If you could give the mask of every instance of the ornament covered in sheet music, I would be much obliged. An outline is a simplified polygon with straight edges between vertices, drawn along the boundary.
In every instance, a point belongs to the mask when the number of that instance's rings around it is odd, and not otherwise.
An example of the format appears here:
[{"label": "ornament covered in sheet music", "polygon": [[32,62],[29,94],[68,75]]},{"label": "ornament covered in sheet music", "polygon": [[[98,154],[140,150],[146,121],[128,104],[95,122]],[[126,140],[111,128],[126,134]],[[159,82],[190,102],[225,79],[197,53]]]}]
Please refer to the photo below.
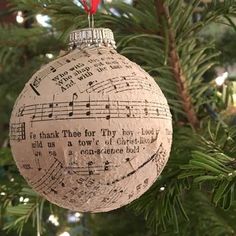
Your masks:
[{"label": "ornament covered in sheet music", "polygon": [[172,124],[170,111],[165,97],[153,78],[136,64],[116,52],[112,30],[100,28],[90,28],[72,32],[70,38],[70,51],[65,55],[51,62],[35,73],[26,85],[16,101],[12,114],[10,124],[10,136],[12,152],[20,172],[34,190],[51,202],[68,209],[84,212],[103,212],[112,210],[127,204],[136,199],[149,189],[151,185],[155,182],[166,164],[170,153],[172,137]]}]

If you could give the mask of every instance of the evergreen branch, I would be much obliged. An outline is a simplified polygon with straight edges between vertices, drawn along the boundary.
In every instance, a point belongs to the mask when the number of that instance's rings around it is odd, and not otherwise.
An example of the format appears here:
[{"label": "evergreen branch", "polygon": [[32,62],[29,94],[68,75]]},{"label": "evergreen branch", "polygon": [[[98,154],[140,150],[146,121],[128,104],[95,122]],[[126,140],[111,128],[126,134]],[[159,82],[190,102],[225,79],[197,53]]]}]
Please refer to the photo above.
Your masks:
[{"label": "evergreen branch", "polygon": [[[213,92],[208,100],[207,93],[213,90],[214,86],[209,89],[209,83],[203,83],[203,74],[215,63],[214,59],[217,54],[212,53],[212,45],[199,39],[199,33],[206,25],[229,17],[236,13],[234,0],[225,0],[226,4],[222,6],[215,1],[217,5],[214,9],[207,9],[206,14],[202,13],[202,18],[196,22],[192,22],[192,17],[195,7],[199,4],[199,0],[184,1],[180,0],[155,1],[156,5],[161,4],[160,8],[154,8],[154,0],[150,1],[140,0],[134,9],[131,5],[117,2],[111,5],[107,5],[106,14],[97,14],[96,25],[108,25],[114,29],[118,40],[119,51],[149,71],[153,77],[158,78],[158,82],[167,97],[176,123],[171,157],[164,171],[151,189],[134,204],[138,213],[144,213],[148,223],[160,236],[173,235],[175,230],[179,230],[179,235],[205,235],[223,236],[235,234],[235,216],[230,223],[229,215],[236,215],[222,212],[220,208],[235,210],[235,202],[234,195],[236,174],[235,169],[235,159],[230,158],[236,156],[236,131],[222,132],[216,124],[213,131],[211,127],[204,127],[204,121],[202,117],[209,120],[209,114],[202,114],[204,105],[208,105],[218,112],[225,108],[219,104],[221,99],[214,97],[217,92]],[[29,10],[32,14],[32,18],[39,13],[50,16],[52,28],[50,32],[34,28],[36,34],[31,30],[14,29],[14,42],[10,45],[1,45],[0,52],[0,62],[5,68],[1,72],[0,91],[1,105],[9,107],[26,79],[32,71],[45,61],[45,52],[58,51],[61,46],[55,36],[63,31],[65,36],[73,29],[87,26],[87,20],[82,8],[75,5],[72,0],[11,0],[15,5],[15,10]],[[1,178],[1,188],[5,195],[0,197],[0,201],[3,211],[15,200],[19,198],[19,191],[13,183],[9,185],[9,178]],[[186,115],[189,122],[193,127],[198,126],[198,119],[202,118],[198,137],[190,127],[184,126],[182,121],[186,119]],[[11,175],[14,171],[4,157],[0,159],[0,169],[11,168],[6,175]],[[31,55],[22,66],[20,58],[24,57],[25,51],[20,49],[21,45],[26,46]],[[0,41],[11,38],[11,31],[7,29],[1,32]],[[25,216],[17,215],[14,223],[21,222]],[[43,203],[36,215],[42,217]],[[4,212],[5,222],[9,219],[9,212]],[[36,196],[31,196],[29,201],[35,203]],[[160,226],[167,229],[165,233],[161,233]],[[110,6],[116,9],[117,14],[112,13]],[[156,24],[156,12],[158,15],[160,24]],[[8,117],[10,112],[3,112],[4,116]],[[186,218],[191,218],[190,222],[186,224]],[[29,42],[24,39],[31,35]],[[160,35],[160,25],[162,29],[162,35]],[[54,43],[59,47],[51,47]],[[17,224],[20,228],[24,224]],[[51,35],[52,30],[56,35]],[[16,183],[20,182],[17,177]],[[131,35],[134,31],[136,35]]]},{"label": "evergreen branch", "polygon": [[186,114],[188,121],[192,126],[194,128],[198,128],[199,126],[199,121],[193,105],[191,99],[187,86],[187,80],[182,69],[178,53],[176,48],[175,37],[173,29],[171,25],[171,18],[169,12],[168,7],[165,5],[163,0],[155,0],[155,5],[159,22],[161,22],[163,34],[165,34],[164,29],[166,25],[168,29],[169,30],[167,30],[169,54],[169,60],[170,66],[172,70],[174,79],[175,79],[178,91],[182,100],[183,108]]},{"label": "evergreen branch", "polygon": [[[211,235],[218,236],[224,236],[235,235],[235,225],[234,223],[235,219],[234,214],[232,215],[212,205],[210,201],[209,195],[200,191],[195,188],[190,192],[185,200],[185,204],[184,205],[191,219],[190,223],[187,227],[186,233],[182,231],[180,235],[202,235],[207,236]],[[195,211],[191,210],[193,209],[198,209]],[[236,208],[234,206],[232,210]]]}]

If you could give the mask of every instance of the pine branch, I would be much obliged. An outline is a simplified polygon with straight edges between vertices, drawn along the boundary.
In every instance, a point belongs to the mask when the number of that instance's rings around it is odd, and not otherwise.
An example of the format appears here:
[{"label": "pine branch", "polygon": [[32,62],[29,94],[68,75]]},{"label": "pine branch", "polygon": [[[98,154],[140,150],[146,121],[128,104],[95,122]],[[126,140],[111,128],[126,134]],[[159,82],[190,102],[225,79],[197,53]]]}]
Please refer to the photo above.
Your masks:
[{"label": "pine branch", "polygon": [[[179,56],[176,47],[175,36],[173,28],[171,26],[171,19],[168,8],[164,3],[164,0],[155,0],[155,4],[158,20],[159,21],[162,28],[162,34],[167,36],[169,52],[169,63],[172,70],[173,76],[176,82],[178,91],[180,95],[182,102],[183,108],[186,114],[188,121],[191,125],[195,129],[199,127],[199,121],[193,105],[191,99],[191,97],[188,90],[186,81],[187,79],[182,69]],[[165,26],[167,26],[167,32],[165,32]]]}]

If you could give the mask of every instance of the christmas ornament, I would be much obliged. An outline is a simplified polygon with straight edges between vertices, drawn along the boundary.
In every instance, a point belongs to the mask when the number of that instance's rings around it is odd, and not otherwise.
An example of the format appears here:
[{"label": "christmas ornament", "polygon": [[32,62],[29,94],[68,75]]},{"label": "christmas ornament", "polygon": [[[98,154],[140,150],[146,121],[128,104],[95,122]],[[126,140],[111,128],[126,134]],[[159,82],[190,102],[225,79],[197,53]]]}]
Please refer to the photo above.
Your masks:
[{"label": "christmas ornament", "polygon": [[51,202],[68,209],[84,212],[103,212],[113,210],[129,203],[143,194],[156,181],[167,161],[171,147],[172,133],[172,127],[171,116],[167,102],[162,92],[152,77],[139,66],[116,52],[113,34],[111,30],[102,28],[89,28],[72,32],[70,36],[70,52],[45,66],[33,75],[21,93],[16,102],[12,114],[10,124],[10,139],[12,151],[17,165],[21,173],[33,189]]}]

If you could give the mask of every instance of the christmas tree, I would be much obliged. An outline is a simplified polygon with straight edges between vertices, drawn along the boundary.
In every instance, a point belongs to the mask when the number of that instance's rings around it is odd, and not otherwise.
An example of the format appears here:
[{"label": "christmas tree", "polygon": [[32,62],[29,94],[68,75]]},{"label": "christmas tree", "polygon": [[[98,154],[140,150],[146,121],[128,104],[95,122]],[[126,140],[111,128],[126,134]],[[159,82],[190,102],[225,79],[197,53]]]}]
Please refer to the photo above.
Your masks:
[{"label": "christmas tree", "polygon": [[190,0],[177,0],[102,1],[95,19],[95,27],[108,27],[114,31],[119,53],[140,65],[153,76],[167,98],[173,118],[173,144],[170,158],[162,174],[148,192],[127,207],[109,213],[95,214],[72,212],[49,203],[30,188],[18,171],[11,153],[8,136],[10,115],[15,100],[32,74],[43,65],[57,57],[61,50],[67,50],[67,37],[72,30],[89,26],[81,1],[63,0],[11,0],[2,4],[0,34],[0,151],[0,235],[33,235],[90,236],[123,235],[127,236],[160,235],[220,235],[236,235],[236,194],[236,165],[235,88],[234,64],[236,60],[235,45],[235,30],[236,4],[235,0],[214,0],[210,1]]}]

